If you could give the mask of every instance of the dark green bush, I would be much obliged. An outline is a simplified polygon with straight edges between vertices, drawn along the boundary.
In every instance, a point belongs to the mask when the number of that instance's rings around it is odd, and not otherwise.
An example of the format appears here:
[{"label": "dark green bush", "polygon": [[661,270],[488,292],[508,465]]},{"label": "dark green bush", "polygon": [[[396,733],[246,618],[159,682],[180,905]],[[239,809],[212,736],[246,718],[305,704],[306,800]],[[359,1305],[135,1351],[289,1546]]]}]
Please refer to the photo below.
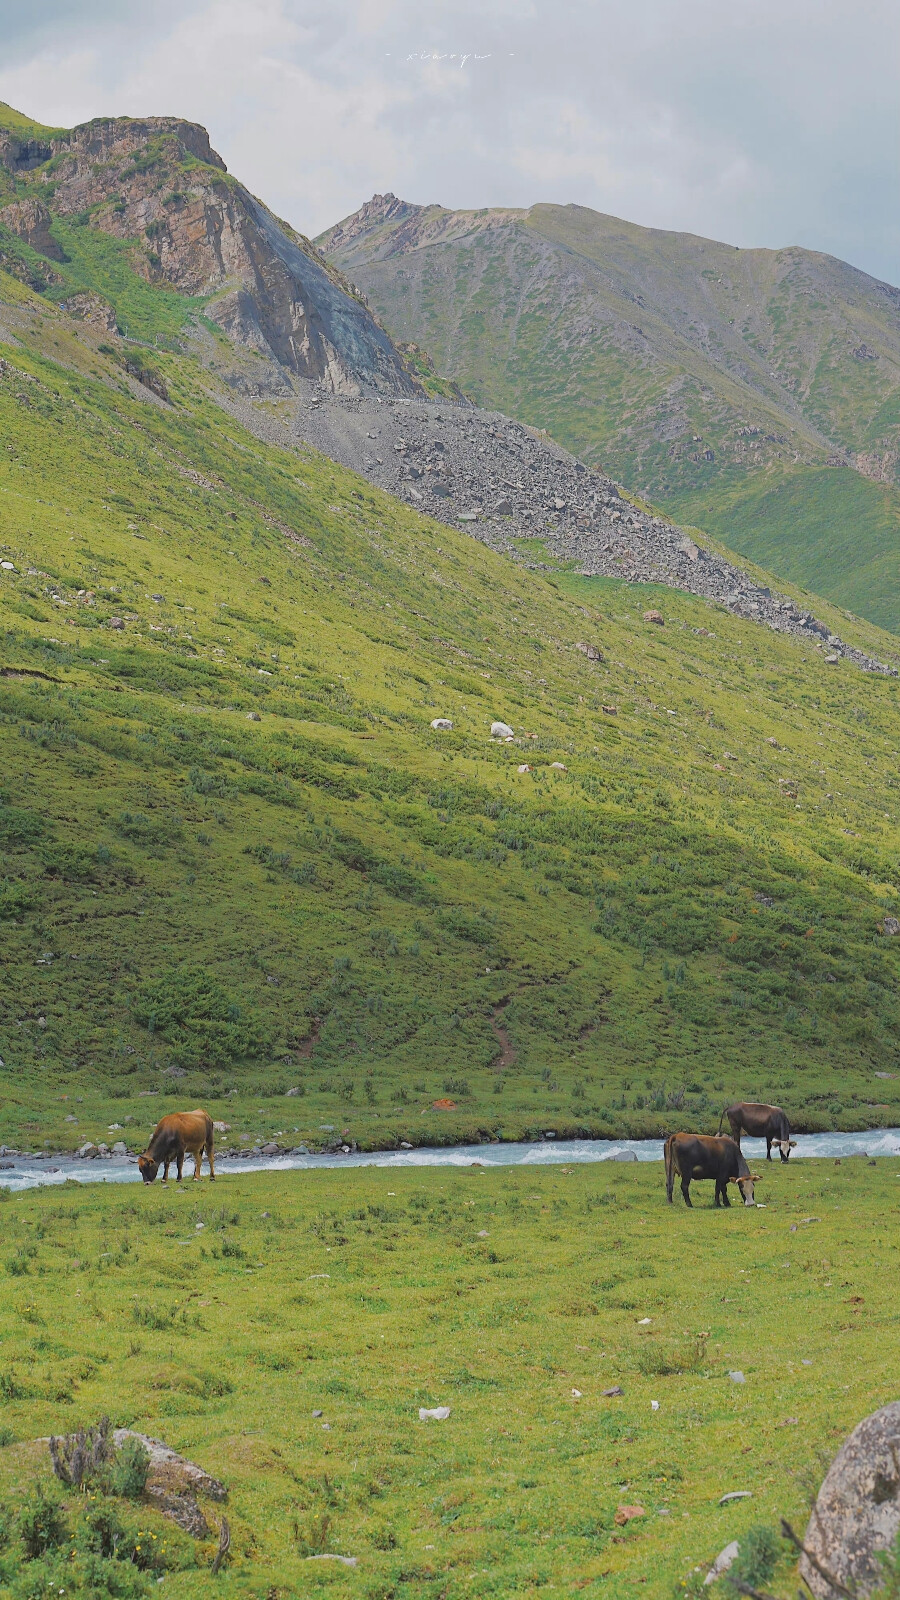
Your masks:
[{"label": "dark green bush", "polygon": [[749,1529],[739,1540],[739,1553],[728,1573],[729,1580],[737,1579],[750,1586],[755,1587],[768,1582],[772,1577],[781,1554],[781,1542],[775,1530],[766,1525],[757,1525]]},{"label": "dark green bush", "polygon": [[17,1528],[27,1559],[35,1559],[62,1545],[67,1537],[68,1532],[61,1504],[47,1493],[47,1489],[43,1481],[37,1479],[19,1513]]}]

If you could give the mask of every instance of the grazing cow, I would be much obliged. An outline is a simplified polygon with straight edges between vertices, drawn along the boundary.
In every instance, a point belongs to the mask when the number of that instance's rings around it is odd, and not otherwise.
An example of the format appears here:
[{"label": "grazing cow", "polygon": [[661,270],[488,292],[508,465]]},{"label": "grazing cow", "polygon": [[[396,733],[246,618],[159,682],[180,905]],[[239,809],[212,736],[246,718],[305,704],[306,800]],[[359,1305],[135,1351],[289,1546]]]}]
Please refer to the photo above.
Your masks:
[{"label": "grazing cow", "polygon": [[692,1179],[715,1179],[715,1206],[730,1206],[726,1187],[731,1182],[737,1183],[745,1206],[754,1206],[754,1183],[760,1179],[751,1173],[738,1145],[732,1138],[678,1133],[669,1136],[665,1142],[664,1152],[666,1176],[667,1201],[673,1203],[673,1190],[676,1174],[680,1177],[682,1193],[687,1206],[691,1207],[689,1188]]},{"label": "grazing cow", "polygon": [[164,1166],[164,1181],[168,1181],[169,1167],[174,1159],[177,1169],[177,1181],[181,1181],[185,1153],[195,1156],[194,1180],[199,1179],[204,1149],[208,1159],[211,1181],[215,1181],[214,1162],[214,1129],[212,1120],[205,1111],[199,1109],[188,1113],[176,1113],[165,1116],[156,1127],[146,1152],[139,1157],[138,1164],[144,1183],[152,1183],[156,1178],[160,1165]]},{"label": "grazing cow", "polygon": [[781,1107],[764,1104],[739,1102],[725,1108],[720,1117],[719,1134],[721,1134],[723,1121],[727,1117],[730,1125],[732,1138],[740,1146],[742,1131],[750,1137],[766,1138],[767,1159],[771,1161],[772,1144],[778,1145],[781,1161],[787,1161],[796,1143],[790,1136],[790,1123]]}]

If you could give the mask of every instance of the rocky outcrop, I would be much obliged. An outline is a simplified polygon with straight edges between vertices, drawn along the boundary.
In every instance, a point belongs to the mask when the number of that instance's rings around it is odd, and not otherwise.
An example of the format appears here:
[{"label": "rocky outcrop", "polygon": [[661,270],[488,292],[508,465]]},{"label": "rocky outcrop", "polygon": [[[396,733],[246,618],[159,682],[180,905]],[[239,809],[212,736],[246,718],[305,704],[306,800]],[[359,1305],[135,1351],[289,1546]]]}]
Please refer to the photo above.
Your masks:
[{"label": "rocky outcrop", "polygon": [[53,260],[63,259],[63,252],[50,233],[51,216],[46,207],[39,200],[29,199],[9,204],[0,211],[0,225],[6,228],[38,253]]},{"label": "rocky outcrop", "polygon": [[256,353],[286,378],[314,379],[336,394],[420,395],[421,386],[364,301],[309,241],[278,219],[229,174],[202,127],[173,118],[126,119],[98,119],[37,145],[6,136],[0,149],[0,163],[29,181],[35,196],[6,208],[7,225],[45,255],[57,249],[48,228],[51,214],[82,221],[132,245],[132,264],[149,282],[170,285],[186,295],[210,297],[203,310],[236,343]]}]

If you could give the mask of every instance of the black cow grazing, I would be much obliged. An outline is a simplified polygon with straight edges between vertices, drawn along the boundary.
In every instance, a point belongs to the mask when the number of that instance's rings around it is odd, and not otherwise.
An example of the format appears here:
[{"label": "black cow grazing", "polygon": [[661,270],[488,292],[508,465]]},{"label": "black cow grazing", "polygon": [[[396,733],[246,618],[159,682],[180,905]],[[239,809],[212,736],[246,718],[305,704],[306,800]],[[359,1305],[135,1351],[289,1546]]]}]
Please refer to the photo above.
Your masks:
[{"label": "black cow grazing", "polygon": [[790,1136],[790,1123],[781,1107],[764,1104],[740,1102],[724,1108],[720,1118],[719,1131],[721,1135],[723,1121],[727,1117],[730,1125],[732,1138],[740,1146],[742,1132],[752,1137],[766,1138],[767,1160],[772,1160],[771,1151],[773,1144],[778,1145],[781,1161],[787,1161],[796,1143]]},{"label": "black cow grazing", "polygon": [[722,1137],[679,1133],[668,1136],[664,1147],[667,1199],[671,1205],[676,1174],[680,1177],[682,1194],[688,1208],[692,1205],[689,1190],[692,1179],[713,1179],[715,1183],[715,1206],[730,1206],[727,1190],[728,1183],[737,1183],[745,1206],[754,1206],[754,1185],[759,1177],[752,1175],[737,1143],[727,1136]]}]

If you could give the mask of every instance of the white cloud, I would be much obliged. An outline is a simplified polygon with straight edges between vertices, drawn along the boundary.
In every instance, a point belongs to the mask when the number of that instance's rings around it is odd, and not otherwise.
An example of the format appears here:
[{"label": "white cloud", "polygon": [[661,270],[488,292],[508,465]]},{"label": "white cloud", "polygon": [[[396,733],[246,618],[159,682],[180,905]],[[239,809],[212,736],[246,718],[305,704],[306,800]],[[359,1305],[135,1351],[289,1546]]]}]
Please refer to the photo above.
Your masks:
[{"label": "white cloud", "polygon": [[526,205],[538,199],[578,202],[653,225],[705,233],[742,244],[802,243],[842,255],[886,277],[900,278],[900,233],[884,197],[896,192],[898,87],[893,66],[900,14],[894,1],[790,0],[589,0],[180,0],[48,0],[37,23],[0,0],[0,24],[6,47],[0,70],[0,97],[53,124],[68,124],[101,113],[174,113],[204,122],[231,169],[298,227],[312,234],[353,209],[376,188],[456,206]]}]

